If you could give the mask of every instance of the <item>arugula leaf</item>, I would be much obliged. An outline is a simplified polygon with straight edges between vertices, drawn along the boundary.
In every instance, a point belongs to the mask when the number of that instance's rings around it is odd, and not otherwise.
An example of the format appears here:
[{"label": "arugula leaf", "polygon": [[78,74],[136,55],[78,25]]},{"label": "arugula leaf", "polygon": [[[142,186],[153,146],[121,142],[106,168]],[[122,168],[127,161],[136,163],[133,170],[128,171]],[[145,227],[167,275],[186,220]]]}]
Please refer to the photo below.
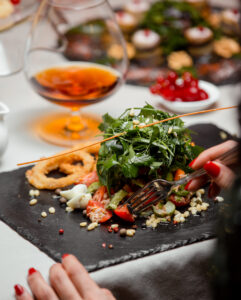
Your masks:
[{"label": "arugula leaf", "polygon": [[[184,122],[180,119],[170,120],[166,122],[143,128],[139,128],[133,124],[134,119],[140,123],[151,123],[157,120],[163,120],[172,116],[168,113],[156,109],[147,103],[143,108],[135,108],[135,115],[130,114],[131,109],[127,109],[119,118],[113,118],[107,114],[103,116],[103,122],[99,127],[103,132],[103,137],[107,138],[125,130],[126,134],[101,144],[97,164],[97,170],[100,183],[107,186],[109,193],[111,188],[119,189],[131,179],[138,178],[142,178],[146,181],[162,176],[164,179],[168,172],[181,168],[186,172],[192,172],[188,165],[202,150],[201,147],[191,145],[191,139],[189,130],[184,126]],[[171,126],[172,130],[169,130]]]}]

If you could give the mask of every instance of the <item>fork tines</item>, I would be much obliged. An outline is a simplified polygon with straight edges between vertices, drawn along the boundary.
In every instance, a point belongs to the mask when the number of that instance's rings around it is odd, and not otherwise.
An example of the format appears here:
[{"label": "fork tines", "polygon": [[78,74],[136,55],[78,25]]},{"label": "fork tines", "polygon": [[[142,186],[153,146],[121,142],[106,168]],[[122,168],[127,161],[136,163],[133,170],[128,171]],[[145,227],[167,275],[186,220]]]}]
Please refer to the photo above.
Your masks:
[{"label": "fork tines", "polygon": [[150,182],[145,186],[137,191],[129,198],[123,203],[123,205],[127,203],[128,207],[133,214],[139,214],[148,208],[157,203],[163,198],[163,194],[161,192],[160,187],[158,183],[154,181]]}]

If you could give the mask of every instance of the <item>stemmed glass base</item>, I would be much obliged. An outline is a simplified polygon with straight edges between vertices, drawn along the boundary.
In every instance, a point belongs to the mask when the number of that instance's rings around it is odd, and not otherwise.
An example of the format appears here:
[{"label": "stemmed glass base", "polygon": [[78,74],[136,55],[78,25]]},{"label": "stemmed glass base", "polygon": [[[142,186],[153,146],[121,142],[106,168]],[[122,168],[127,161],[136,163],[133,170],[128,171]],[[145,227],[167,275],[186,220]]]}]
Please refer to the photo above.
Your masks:
[{"label": "stemmed glass base", "polygon": [[100,117],[92,114],[82,113],[75,114],[65,113],[53,113],[43,117],[39,119],[35,122],[34,131],[44,140],[55,145],[67,147],[72,146],[85,142],[92,142],[101,138],[97,136],[100,134],[98,127],[101,121]]}]

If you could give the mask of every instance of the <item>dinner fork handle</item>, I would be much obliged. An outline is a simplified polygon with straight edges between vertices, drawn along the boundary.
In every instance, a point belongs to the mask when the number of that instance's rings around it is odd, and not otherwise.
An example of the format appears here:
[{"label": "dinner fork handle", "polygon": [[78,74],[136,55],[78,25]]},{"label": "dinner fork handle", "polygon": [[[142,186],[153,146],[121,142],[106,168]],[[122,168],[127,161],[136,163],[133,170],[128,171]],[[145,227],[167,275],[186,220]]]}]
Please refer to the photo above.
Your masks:
[{"label": "dinner fork handle", "polygon": [[[225,165],[229,165],[234,163],[238,161],[239,155],[239,147],[237,144],[236,146],[232,148],[226,152],[216,158],[217,161]],[[190,180],[201,176],[206,174],[206,173],[205,169],[201,168],[186,176],[177,181],[176,182],[177,185],[184,184],[188,183]]]}]

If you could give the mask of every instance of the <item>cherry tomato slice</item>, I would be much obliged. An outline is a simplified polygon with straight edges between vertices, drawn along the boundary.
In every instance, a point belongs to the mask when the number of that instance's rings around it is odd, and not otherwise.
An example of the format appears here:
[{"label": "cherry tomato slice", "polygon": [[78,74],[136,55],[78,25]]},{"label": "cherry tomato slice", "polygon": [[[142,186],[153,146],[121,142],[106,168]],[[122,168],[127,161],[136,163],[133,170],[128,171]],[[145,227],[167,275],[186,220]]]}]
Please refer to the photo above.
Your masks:
[{"label": "cherry tomato slice", "polygon": [[99,180],[98,175],[96,171],[94,171],[90,173],[83,177],[78,183],[85,184],[87,187],[94,182],[100,181]]},{"label": "cherry tomato slice", "polygon": [[102,187],[99,187],[97,191],[95,193],[92,199],[94,201],[101,202],[103,200],[104,196],[104,195],[107,191],[106,187],[104,186],[100,186]]},{"label": "cherry tomato slice", "polygon": [[86,210],[86,213],[87,215],[93,223],[94,222],[103,223],[109,220],[112,216],[112,212],[109,210],[105,209],[104,204],[100,202],[92,200],[91,199],[88,203]]},{"label": "cherry tomato slice", "polygon": [[134,217],[130,212],[127,206],[128,205],[124,205],[121,207],[122,206],[116,207],[118,208],[114,210],[114,213],[119,217],[124,220],[128,222],[133,222],[135,221]]},{"label": "cherry tomato slice", "polygon": [[175,204],[176,207],[180,207],[185,206],[189,204],[191,200],[190,197],[181,197],[181,200],[178,200],[173,193],[168,199],[170,201],[174,204]]},{"label": "cherry tomato slice", "polygon": [[176,181],[182,178],[185,174],[185,172],[181,169],[177,169],[175,173],[174,180],[175,181]]}]

